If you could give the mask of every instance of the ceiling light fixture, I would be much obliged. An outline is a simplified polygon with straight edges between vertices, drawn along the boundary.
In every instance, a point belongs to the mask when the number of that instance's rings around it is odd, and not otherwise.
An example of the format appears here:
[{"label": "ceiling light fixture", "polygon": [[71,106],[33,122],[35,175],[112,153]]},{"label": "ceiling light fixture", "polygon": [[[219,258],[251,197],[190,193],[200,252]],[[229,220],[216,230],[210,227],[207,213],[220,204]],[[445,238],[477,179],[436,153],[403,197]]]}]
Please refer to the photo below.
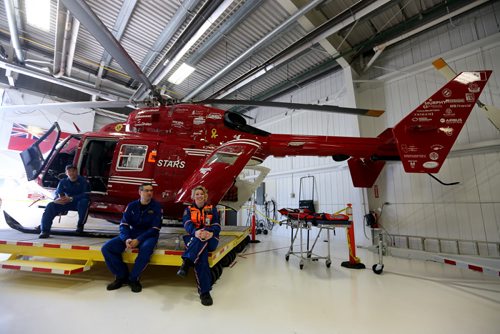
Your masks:
[{"label": "ceiling light fixture", "polygon": [[170,71],[177,63],[208,29],[222,14],[229,6],[234,0],[225,0],[212,14],[204,23],[199,29],[184,46],[176,55],[165,67],[162,71],[153,81],[153,85],[157,85]]},{"label": "ceiling light fixture", "polygon": [[50,30],[50,6],[51,8],[50,0],[25,0],[25,4],[26,18],[28,24],[39,29],[49,32]]},{"label": "ceiling light fixture", "polygon": [[169,77],[168,81],[176,85],[178,85],[181,83],[190,75],[195,71],[195,68],[185,63],[184,63]]}]

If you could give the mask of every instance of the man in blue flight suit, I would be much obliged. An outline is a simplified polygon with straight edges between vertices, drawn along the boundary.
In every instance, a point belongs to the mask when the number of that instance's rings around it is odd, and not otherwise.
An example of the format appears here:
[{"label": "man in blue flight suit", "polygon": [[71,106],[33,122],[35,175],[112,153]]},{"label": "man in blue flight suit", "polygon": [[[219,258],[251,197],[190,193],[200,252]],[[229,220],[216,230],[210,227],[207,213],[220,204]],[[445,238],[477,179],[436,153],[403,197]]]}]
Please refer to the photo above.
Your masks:
[{"label": "man in blue flight suit", "polygon": [[55,191],[56,199],[47,205],[43,214],[40,227],[41,231],[39,238],[47,238],[50,236],[50,232],[53,220],[56,216],[63,212],[72,211],[78,211],[78,220],[76,232],[79,233],[83,232],[83,228],[88,216],[89,201],[88,192],[90,192],[90,187],[88,182],[84,177],[79,175],[76,166],[72,165],[67,165],[65,169],[67,177],[60,181]]},{"label": "man in blue flight suit", "polygon": [[214,251],[218,245],[221,228],[217,208],[207,203],[208,196],[208,192],[206,188],[202,186],[196,186],[192,191],[191,197],[194,201],[192,205],[187,208],[183,216],[184,229],[190,234],[184,237],[186,245],[186,249],[182,256],[183,262],[177,273],[178,276],[183,277],[187,276],[188,271],[191,266],[194,266],[201,303],[206,306],[213,305],[213,300],[210,294],[212,287],[212,278],[208,261],[208,252]]},{"label": "man in blue flight suit", "polygon": [[[160,231],[162,222],[162,209],[159,203],[153,199],[153,187],[151,183],[144,183],[139,188],[140,199],[129,203],[124,213],[120,223],[120,235],[103,244],[102,251],[106,264],[111,272],[115,275],[115,280],[111,283],[107,285],[107,290],[117,290],[125,284],[129,285],[132,291],[137,293],[142,291],[142,286],[139,281],[139,277],[149,262],[158,241]],[[126,249],[131,250],[136,248],[139,250],[135,263],[130,273],[128,267],[123,261],[122,254]]]}]

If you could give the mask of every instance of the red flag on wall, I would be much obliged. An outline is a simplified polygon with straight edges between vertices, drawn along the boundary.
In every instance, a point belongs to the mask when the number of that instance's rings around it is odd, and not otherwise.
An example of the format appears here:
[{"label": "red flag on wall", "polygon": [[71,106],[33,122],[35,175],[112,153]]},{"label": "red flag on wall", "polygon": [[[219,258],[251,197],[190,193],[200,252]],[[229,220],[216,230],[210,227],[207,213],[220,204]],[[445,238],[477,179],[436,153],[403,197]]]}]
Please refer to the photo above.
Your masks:
[{"label": "red flag on wall", "polygon": [[[26,149],[37,141],[47,130],[39,127],[27,125],[19,123],[13,123],[10,138],[8,145],[8,149],[12,150],[21,151]],[[44,153],[50,150],[52,146],[52,143],[43,141],[45,142],[40,145],[40,149]],[[60,139],[66,138],[70,133],[61,132]]]}]

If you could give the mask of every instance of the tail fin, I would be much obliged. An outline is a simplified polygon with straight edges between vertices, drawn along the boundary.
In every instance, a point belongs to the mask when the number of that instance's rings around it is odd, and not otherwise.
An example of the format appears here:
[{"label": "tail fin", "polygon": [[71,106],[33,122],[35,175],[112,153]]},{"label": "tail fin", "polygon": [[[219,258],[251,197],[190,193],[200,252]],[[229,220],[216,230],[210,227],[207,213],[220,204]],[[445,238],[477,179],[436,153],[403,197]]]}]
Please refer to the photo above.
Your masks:
[{"label": "tail fin", "polygon": [[[478,98],[477,102],[477,106],[479,106],[491,123],[500,131],[500,109],[492,105],[483,104]],[[433,62],[433,66],[448,80],[452,79],[457,75],[453,70],[441,57]]]},{"label": "tail fin", "polygon": [[486,84],[492,72],[488,71],[463,72],[455,77],[408,115],[394,127],[393,131],[400,157],[406,172],[421,173],[438,173],[443,163]]}]

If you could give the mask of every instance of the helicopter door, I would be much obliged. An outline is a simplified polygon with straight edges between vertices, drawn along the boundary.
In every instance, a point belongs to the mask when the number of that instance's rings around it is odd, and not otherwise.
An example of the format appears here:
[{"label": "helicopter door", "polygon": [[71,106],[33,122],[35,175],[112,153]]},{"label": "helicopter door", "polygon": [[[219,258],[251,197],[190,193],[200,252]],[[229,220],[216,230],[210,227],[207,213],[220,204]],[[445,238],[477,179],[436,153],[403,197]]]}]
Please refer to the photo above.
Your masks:
[{"label": "helicopter door", "polygon": [[62,140],[61,144],[58,144],[55,150],[47,160],[47,163],[39,177],[39,184],[43,187],[56,188],[59,182],[65,175],[65,167],[70,164],[73,164],[80,139],[79,135],[72,135]]},{"label": "helicopter door", "polygon": [[158,143],[141,140],[124,140],[118,142],[115,152],[114,163],[108,183],[108,194],[119,197],[128,196],[129,198],[131,192],[136,194],[140,185],[144,183],[151,183],[155,186],[159,186],[154,179],[155,164],[158,147]]},{"label": "helicopter door", "polygon": [[113,138],[91,138],[87,137],[84,142],[82,148],[81,163],[78,164],[81,166],[81,175],[85,176],[89,182],[92,192],[106,192],[108,184],[112,163],[114,153],[118,140]]},{"label": "helicopter door", "polygon": [[[21,152],[20,155],[25,168],[26,174],[29,181],[36,179],[45,168],[49,159],[53,154],[60,137],[60,127],[56,121],[49,130],[32,145],[27,149]],[[47,155],[46,152],[50,152]]]}]

